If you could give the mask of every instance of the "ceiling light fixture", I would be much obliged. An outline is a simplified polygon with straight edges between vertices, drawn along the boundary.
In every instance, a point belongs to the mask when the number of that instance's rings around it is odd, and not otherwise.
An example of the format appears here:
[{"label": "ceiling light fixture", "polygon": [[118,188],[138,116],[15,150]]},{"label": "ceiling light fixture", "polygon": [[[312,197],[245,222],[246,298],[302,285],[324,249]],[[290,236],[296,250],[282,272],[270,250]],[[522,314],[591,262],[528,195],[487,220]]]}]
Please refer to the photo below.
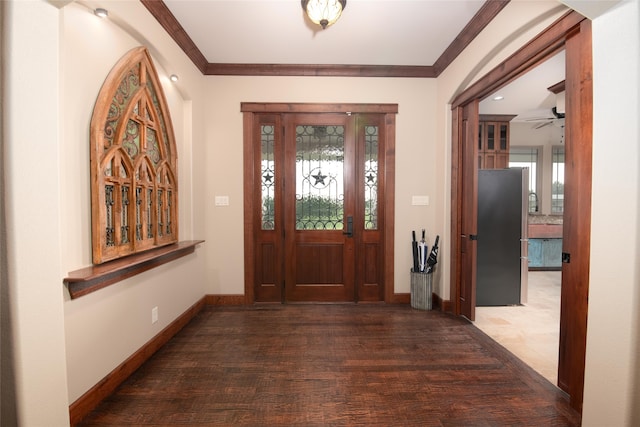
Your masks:
[{"label": "ceiling light fixture", "polygon": [[179,78],[176,74],[172,74],[170,77],[170,79],[172,82],[176,82],[180,79]]},{"label": "ceiling light fixture", "polygon": [[492,97],[493,101],[500,101],[504,99],[504,97],[500,95],[495,96],[493,99]]},{"label": "ceiling light fixture", "polygon": [[340,18],[342,12],[346,6],[347,0],[301,0],[302,7],[305,12],[311,21],[319,25],[324,29],[333,24]]},{"label": "ceiling light fixture", "polygon": [[106,9],[102,8],[97,8],[94,10],[94,14],[99,17],[104,18],[108,16],[108,12]]}]

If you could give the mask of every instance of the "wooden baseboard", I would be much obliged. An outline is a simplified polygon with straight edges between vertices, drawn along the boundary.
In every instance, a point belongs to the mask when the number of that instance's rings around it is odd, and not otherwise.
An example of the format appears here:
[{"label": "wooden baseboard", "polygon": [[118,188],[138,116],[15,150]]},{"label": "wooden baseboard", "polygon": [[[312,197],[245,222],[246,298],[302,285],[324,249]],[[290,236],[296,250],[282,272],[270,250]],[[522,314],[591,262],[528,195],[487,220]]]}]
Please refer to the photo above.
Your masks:
[{"label": "wooden baseboard", "polygon": [[434,293],[432,295],[432,306],[433,310],[437,310],[443,312],[451,312],[451,308],[452,308],[450,300],[444,300],[438,295]]},{"label": "wooden baseboard", "polygon": [[411,297],[410,293],[393,293],[391,301],[388,302],[394,304],[410,304],[411,301]]},{"label": "wooden baseboard", "polygon": [[[232,306],[245,305],[247,304],[246,299],[244,295],[222,295],[208,294],[204,296],[205,300],[205,304],[215,306]],[[397,304],[410,304],[410,293],[399,293],[397,294],[393,294],[391,301],[388,303]],[[359,303],[367,303],[365,300]]]},{"label": "wooden baseboard", "polygon": [[97,407],[100,402],[111,394],[123,382],[145,362],[159,349],[196,316],[205,307],[205,297],[203,297],[142,347],[123,362],[89,390],[69,406],[70,422],[71,426],[75,426],[88,414]]},{"label": "wooden baseboard", "polygon": [[206,305],[223,306],[229,306],[246,305],[245,295],[221,295],[207,294],[204,298]]}]

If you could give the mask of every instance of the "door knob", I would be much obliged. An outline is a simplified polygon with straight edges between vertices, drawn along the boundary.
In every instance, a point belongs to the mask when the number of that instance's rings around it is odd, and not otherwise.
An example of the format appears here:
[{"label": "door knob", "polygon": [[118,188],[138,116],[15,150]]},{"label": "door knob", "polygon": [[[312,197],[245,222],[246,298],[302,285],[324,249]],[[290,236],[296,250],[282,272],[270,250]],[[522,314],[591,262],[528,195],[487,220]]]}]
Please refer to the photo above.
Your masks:
[{"label": "door knob", "polygon": [[352,216],[348,216],[347,219],[347,223],[346,230],[343,234],[349,237],[353,237],[353,218]]}]

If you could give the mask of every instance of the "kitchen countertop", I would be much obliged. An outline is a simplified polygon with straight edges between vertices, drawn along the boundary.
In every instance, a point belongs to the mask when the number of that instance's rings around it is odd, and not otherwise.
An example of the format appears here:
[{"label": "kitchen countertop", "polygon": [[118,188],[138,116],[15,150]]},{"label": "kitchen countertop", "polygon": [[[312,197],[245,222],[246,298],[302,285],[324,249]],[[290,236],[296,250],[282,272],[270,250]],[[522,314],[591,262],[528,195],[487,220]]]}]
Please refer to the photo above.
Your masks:
[{"label": "kitchen countertop", "polygon": [[545,224],[562,225],[563,221],[563,215],[542,215],[530,214],[528,217],[528,221],[529,225],[534,224]]},{"label": "kitchen countertop", "polygon": [[563,215],[529,215],[528,220],[528,239],[534,239],[539,238],[541,239],[562,238],[563,228],[562,223],[563,219]]}]

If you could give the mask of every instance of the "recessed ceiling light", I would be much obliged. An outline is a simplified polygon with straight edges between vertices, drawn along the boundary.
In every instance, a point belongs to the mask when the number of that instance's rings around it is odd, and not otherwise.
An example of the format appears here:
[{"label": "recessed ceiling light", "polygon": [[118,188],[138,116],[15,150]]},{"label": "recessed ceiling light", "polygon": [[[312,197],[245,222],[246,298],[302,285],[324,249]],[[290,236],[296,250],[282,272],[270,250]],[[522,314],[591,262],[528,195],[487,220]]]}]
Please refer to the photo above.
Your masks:
[{"label": "recessed ceiling light", "polygon": [[504,99],[504,97],[500,95],[498,95],[492,98],[495,101],[499,101]]},{"label": "recessed ceiling light", "polygon": [[104,18],[108,16],[108,12],[106,9],[102,8],[97,8],[94,10],[94,14],[99,17]]},{"label": "recessed ceiling light", "polygon": [[179,79],[179,77],[177,75],[173,74],[170,76],[170,80],[173,82],[177,82]]}]

